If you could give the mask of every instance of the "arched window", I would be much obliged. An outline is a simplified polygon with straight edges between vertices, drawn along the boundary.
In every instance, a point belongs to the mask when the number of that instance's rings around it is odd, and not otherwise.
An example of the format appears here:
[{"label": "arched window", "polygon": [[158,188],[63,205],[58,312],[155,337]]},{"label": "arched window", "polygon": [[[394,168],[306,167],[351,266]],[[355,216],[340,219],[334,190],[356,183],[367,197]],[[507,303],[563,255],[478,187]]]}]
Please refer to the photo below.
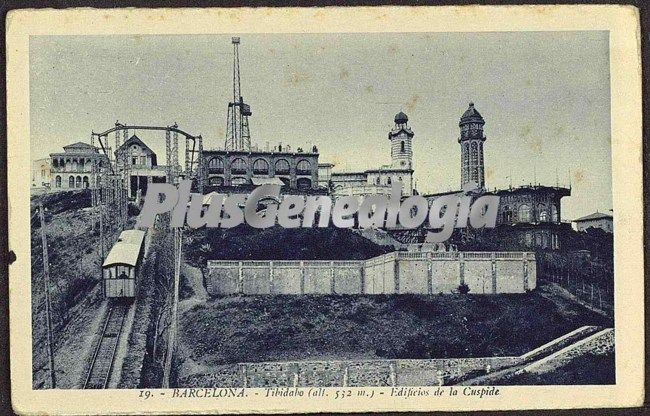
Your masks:
[{"label": "arched window", "polygon": [[405,141],[401,141],[400,150],[401,153],[404,153],[405,151]]},{"label": "arched window", "polygon": [[299,161],[296,167],[297,173],[298,174],[310,174],[311,172],[311,164],[306,160],[302,160],[300,161]]},{"label": "arched window", "polygon": [[85,161],[84,159],[80,159],[79,162],[79,171],[82,171],[83,172],[85,168]]},{"label": "arched window", "polygon": [[214,157],[209,160],[208,164],[208,168],[210,172],[217,173],[223,173],[224,171],[224,164],[223,159],[222,159],[218,157]]},{"label": "arched window", "polygon": [[247,179],[244,177],[233,177],[231,181],[232,185],[235,186],[247,184]]},{"label": "arched window", "polygon": [[89,180],[88,176],[84,176],[83,179],[83,188],[89,188]]},{"label": "arched window", "polygon": [[539,205],[538,206],[538,216],[539,222],[547,222],[549,221],[549,217],[548,212],[545,205],[541,204]]},{"label": "arched window", "polygon": [[512,222],[512,211],[510,207],[509,206],[505,206],[502,213],[502,223],[509,224]]},{"label": "arched window", "polygon": [[82,180],[81,176],[77,176],[76,181],[76,186],[77,188],[81,188],[82,186]]},{"label": "arched window", "polygon": [[59,166],[58,159],[54,158],[52,161],[52,163],[54,168],[58,168]]},{"label": "arched window", "polygon": [[519,207],[518,212],[519,222],[531,222],[530,213],[530,208],[528,205],[524,204]]},{"label": "arched window", "polygon": [[297,181],[297,188],[300,189],[307,189],[311,188],[311,180],[308,178],[298,178]]},{"label": "arched window", "polygon": [[69,183],[68,187],[70,188],[74,188],[75,186],[75,180],[74,176],[70,176],[69,179]]},{"label": "arched window", "polygon": [[253,173],[256,174],[261,174],[268,175],[269,173],[269,165],[267,161],[263,159],[257,159],[253,164]]},{"label": "arched window", "polygon": [[275,164],[275,173],[278,174],[283,174],[285,175],[290,173],[290,166],[288,161],[284,159],[279,159]]},{"label": "arched window", "polygon": [[57,175],[55,179],[55,187],[57,188],[61,188],[61,176],[59,175]]},{"label": "arched window", "polygon": [[555,223],[559,222],[557,207],[555,205],[551,205],[551,221]]},{"label": "arched window", "polygon": [[232,160],[231,168],[231,172],[234,174],[244,174],[247,172],[247,168],[246,163],[243,159],[239,158]]}]

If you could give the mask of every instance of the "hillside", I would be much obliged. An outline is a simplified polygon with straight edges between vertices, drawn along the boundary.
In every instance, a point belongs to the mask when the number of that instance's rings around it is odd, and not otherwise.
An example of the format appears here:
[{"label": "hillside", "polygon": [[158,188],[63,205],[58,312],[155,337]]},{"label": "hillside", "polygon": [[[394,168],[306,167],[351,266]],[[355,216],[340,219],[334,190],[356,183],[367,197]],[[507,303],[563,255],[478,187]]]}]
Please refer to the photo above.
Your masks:
[{"label": "hillside", "polygon": [[216,366],[230,363],[262,361],[344,359],[474,357],[519,355],[584,325],[612,326],[609,320],[541,287],[527,294],[491,296],[472,295],[398,296],[327,296],[227,297],[194,306],[181,315],[179,347],[181,367],[179,379],[196,372],[209,372]]},{"label": "hillside", "polygon": [[206,228],[185,231],[185,260],[190,264],[197,267],[205,267],[205,259],[242,260],[251,259],[262,260],[284,259],[282,260],[347,260],[371,258],[392,250],[391,246],[380,246],[349,229],[329,228],[305,228],[287,229],[277,226],[266,229],[257,229],[243,224],[232,229]]}]

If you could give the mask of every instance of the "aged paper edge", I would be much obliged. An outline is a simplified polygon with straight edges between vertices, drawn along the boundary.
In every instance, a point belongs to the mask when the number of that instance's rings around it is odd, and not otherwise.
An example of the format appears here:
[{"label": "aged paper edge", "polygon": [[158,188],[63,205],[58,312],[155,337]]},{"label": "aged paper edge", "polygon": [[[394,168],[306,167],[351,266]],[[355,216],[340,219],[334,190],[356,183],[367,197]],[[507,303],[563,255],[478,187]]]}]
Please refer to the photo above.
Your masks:
[{"label": "aged paper edge", "polygon": [[[638,10],[633,6],[497,6],[306,8],[176,9],[87,9],[10,11],[6,20],[7,44],[9,242],[18,259],[10,266],[10,334],[12,397],[15,410],[20,414],[195,413],[256,413],[469,410],[580,408],[640,406],[644,397],[644,327],[642,161],[640,30]],[[29,194],[29,127],[29,37],[35,35],[270,33],[446,32],[537,31],[580,31],[585,30],[609,31],[610,37],[612,165],[615,233],[615,263],[616,386],[532,386],[500,387],[501,395],[478,400],[465,397],[410,400],[380,399],[337,402],[332,399],[304,399],[298,400],[249,398],[245,401],[234,399],[173,399],[146,401],[139,399],[137,390],[32,390]]]}]

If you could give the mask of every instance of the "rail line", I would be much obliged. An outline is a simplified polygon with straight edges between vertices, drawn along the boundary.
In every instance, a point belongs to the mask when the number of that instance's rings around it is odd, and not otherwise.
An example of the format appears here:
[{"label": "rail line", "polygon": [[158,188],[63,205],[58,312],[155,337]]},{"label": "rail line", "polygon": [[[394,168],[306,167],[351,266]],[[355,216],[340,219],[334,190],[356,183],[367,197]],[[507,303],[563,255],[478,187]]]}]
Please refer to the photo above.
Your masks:
[{"label": "rail line", "polygon": [[125,318],[129,305],[122,303],[113,303],[109,308],[100,339],[92,357],[91,365],[84,383],[84,389],[106,389],[109,382],[113,368],[114,359]]}]

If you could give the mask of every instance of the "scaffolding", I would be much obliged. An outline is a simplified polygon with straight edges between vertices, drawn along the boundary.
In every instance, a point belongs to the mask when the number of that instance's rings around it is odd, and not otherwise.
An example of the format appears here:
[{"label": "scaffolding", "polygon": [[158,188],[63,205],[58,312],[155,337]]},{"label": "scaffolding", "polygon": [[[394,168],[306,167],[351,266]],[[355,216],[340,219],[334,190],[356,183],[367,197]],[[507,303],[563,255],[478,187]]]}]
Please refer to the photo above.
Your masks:
[{"label": "scaffolding", "polygon": [[[129,131],[142,130],[165,131],[166,163],[166,182],[176,184],[180,178],[192,180],[194,189],[202,194],[204,189],[203,146],[201,135],[195,136],[180,130],[177,124],[170,126],[129,126],[116,122],[114,127],[102,133],[91,133],[91,143],[94,147],[97,143],[103,156],[103,160],[95,160],[92,166],[92,174],[94,185],[91,192],[92,204],[96,217],[96,225],[99,229],[102,252],[113,244],[121,231],[128,227],[128,208],[131,197],[131,160],[132,154],[130,148],[123,145],[128,141]],[[179,134],[185,137],[185,160],[183,171],[179,162]]]}]

